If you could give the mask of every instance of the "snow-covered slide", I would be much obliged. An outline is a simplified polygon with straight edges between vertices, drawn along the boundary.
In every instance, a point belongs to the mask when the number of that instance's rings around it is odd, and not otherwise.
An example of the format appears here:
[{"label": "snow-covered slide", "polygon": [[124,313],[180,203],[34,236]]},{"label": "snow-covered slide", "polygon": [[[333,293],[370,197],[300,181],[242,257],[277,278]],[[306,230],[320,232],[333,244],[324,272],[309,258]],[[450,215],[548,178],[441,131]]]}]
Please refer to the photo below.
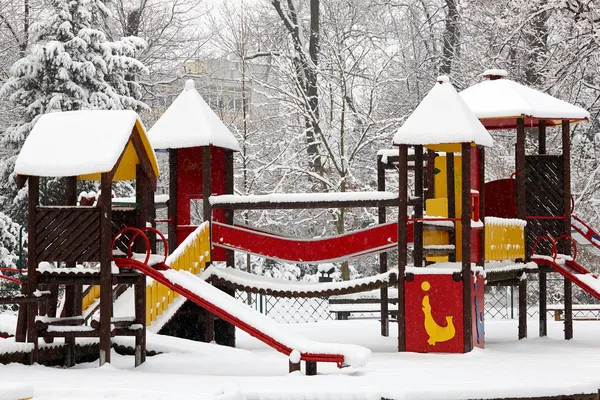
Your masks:
[{"label": "snow-covered slide", "polygon": [[[120,268],[129,268],[136,269],[151,278],[156,282],[192,301],[218,317],[232,324],[277,350],[289,356],[293,364],[303,360],[309,362],[335,362],[339,367],[346,366],[360,367],[365,365],[371,354],[370,350],[359,346],[317,342],[298,335],[276,322],[263,315],[208,283],[191,272],[199,273],[198,265],[211,255],[204,252],[210,244],[210,238],[208,234],[208,221],[198,226],[165,261],[151,266],[135,258],[115,258],[114,262]],[[295,361],[298,352],[300,358]]]},{"label": "snow-covered slide", "polygon": [[580,218],[572,214],[571,216],[572,236],[578,243],[589,248],[595,255],[600,256],[600,234],[599,234]]},{"label": "snow-covered slide", "polygon": [[196,276],[187,271],[177,271],[169,268],[161,271],[135,260],[129,259],[116,259],[118,267],[136,269],[204,308],[218,317],[232,324],[280,352],[289,356],[296,349],[300,354],[300,359],[309,362],[335,362],[340,367],[344,366],[361,367],[365,365],[371,354],[370,350],[359,346],[316,342],[305,338],[291,331],[284,326],[268,318]]},{"label": "snow-covered slide", "polygon": [[[563,235],[555,239],[548,235],[542,235],[533,243],[531,261],[537,264],[550,267],[580,287],[595,298],[600,300],[600,279],[598,279],[598,275],[593,273],[588,269],[577,262],[577,248],[575,239],[567,235]],[[552,242],[552,256],[539,255],[535,253],[536,247],[541,240],[546,240]],[[561,254],[558,253],[558,242],[562,240],[570,240],[573,246],[573,256]]]}]

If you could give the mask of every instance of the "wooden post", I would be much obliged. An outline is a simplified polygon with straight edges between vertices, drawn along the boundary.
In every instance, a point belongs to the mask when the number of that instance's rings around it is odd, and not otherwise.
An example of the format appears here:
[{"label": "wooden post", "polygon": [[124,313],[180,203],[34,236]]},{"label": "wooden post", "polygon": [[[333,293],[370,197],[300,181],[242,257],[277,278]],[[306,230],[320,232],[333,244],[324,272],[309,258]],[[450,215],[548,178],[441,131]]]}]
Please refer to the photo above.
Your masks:
[{"label": "wooden post", "polygon": [[[65,286],[65,316],[69,317],[83,314],[82,313],[82,285],[74,284],[70,284]],[[71,206],[77,206],[77,176],[65,177],[65,204]],[[71,367],[75,365],[75,337],[66,337],[65,340],[67,355],[65,359],[65,367]],[[76,262],[69,262],[65,264],[67,268],[72,268],[76,267]]]},{"label": "wooden post", "polygon": [[406,340],[405,305],[405,301],[404,296],[405,272],[407,260],[407,229],[408,207],[407,197],[408,195],[408,146],[404,144],[399,146],[399,162],[398,166],[399,176],[398,180],[399,188],[398,195],[399,199],[398,204],[398,281],[398,352],[406,351]]},{"label": "wooden post", "polygon": [[[36,208],[39,203],[39,177],[35,176],[29,176],[28,199],[28,241],[30,245],[28,253],[28,264],[27,295],[28,298],[33,298],[33,294],[37,289],[37,249],[35,245],[36,241]],[[37,330],[35,324],[35,319],[38,309],[38,304],[31,302],[27,308],[27,342],[34,342],[34,348],[32,352],[32,363],[39,362],[39,355],[37,335]]]},{"label": "wooden post", "polygon": [[300,362],[296,363],[294,363],[291,361],[289,361],[289,373],[290,373],[302,370],[301,369],[301,365]]},{"label": "wooden post", "polygon": [[[380,288],[380,311],[381,331],[381,335],[385,337],[389,337],[389,321],[388,298],[388,290],[385,285]],[[385,165],[382,161],[382,157],[380,154],[377,158],[377,191],[385,191]],[[379,273],[386,273],[388,268],[387,257],[388,256],[387,252],[381,252],[379,255]],[[378,207],[378,221],[381,225],[386,222],[386,207]]]},{"label": "wooden post", "polygon": [[547,336],[547,274],[544,272],[540,272],[539,275],[539,336],[543,337]]},{"label": "wooden post", "polygon": [[479,210],[480,220],[484,223],[484,227],[480,232],[480,247],[479,251],[480,255],[478,263],[479,266],[484,266],[485,262],[485,239],[486,241],[485,232],[485,147],[481,146],[479,148]]},{"label": "wooden post", "polygon": [[168,226],[168,239],[169,251],[173,252],[177,246],[177,225],[178,221],[177,216],[177,193],[178,187],[177,183],[178,179],[178,163],[177,159],[178,151],[177,149],[169,149],[169,189],[168,212],[168,217],[169,221]]},{"label": "wooden post", "polygon": [[112,189],[112,177],[110,173],[103,173],[101,176],[101,193],[99,203],[101,209],[100,224],[101,237],[100,242],[100,326],[99,330],[100,338],[100,365],[110,363],[111,341],[112,293],[111,249],[112,235],[112,201],[111,197]]},{"label": "wooden post", "polygon": [[[524,117],[516,119],[517,132],[516,151],[516,190],[517,212],[517,218],[524,220],[526,219],[526,205],[525,172],[525,134]],[[519,317],[518,338],[522,339],[527,337],[527,280],[525,279],[519,281]],[[526,261],[529,257],[526,251]],[[525,226],[525,231],[528,229]],[[526,231],[525,238],[527,238]]]},{"label": "wooden post", "polygon": [[547,153],[546,148],[546,121],[544,120],[539,120],[538,123],[538,154],[542,155]]},{"label": "wooden post", "polygon": [[[211,184],[211,151],[210,146],[204,146],[202,149],[202,181],[203,189],[202,187],[203,205],[203,218],[206,223],[207,220],[210,224],[211,218],[211,209],[209,199],[212,191]],[[214,316],[209,311],[205,310],[205,342],[209,343],[214,341]]]},{"label": "wooden post", "polygon": [[[565,216],[563,227],[563,234],[570,235],[571,231],[571,189],[570,146],[570,120],[562,120],[562,141],[563,163],[563,205]],[[573,338],[573,321],[572,298],[572,282],[565,278],[564,283],[565,309],[565,328],[564,330],[565,340],[569,340]],[[564,248],[563,253],[567,255],[571,254],[570,247],[570,243],[564,240]]]},{"label": "wooden post", "polygon": [[426,199],[434,198],[435,194],[435,186],[434,182],[435,168],[435,160],[436,154],[434,150],[427,149],[427,174],[426,172],[427,179],[427,184],[426,182],[427,188]]},{"label": "wooden post", "polygon": [[526,218],[526,201],[525,178],[525,139],[524,118],[517,118],[517,132],[516,155],[516,189],[517,211],[517,218],[525,220]]},{"label": "wooden post", "polygon": [[313,361],[307,361],[306,364],[306,375],[308,376],[312,376],[317,375],[317,363]]},{"label": "wooden post", "polygon": [[[141,275],[133,285],[134,295],[134,304],[135,322],[143,328],[136,330],[135,341],[135,365],[136,367],[145,362],[146,352],[146,280],[145,275]],[[139,205],[137,216],[137,222],[138,228],[142,229],[146,227],[147,222],[150,220],[151,207],[150,198],[155,198],[149,186],[149,178],[140,164],[136,165],[136,201]],[[145,244],[140,241],[138,251],[147,251],[143,248]],[[149,235],[155,240],[151,243],[151,247],[153,247],[152,243],[156,244],[155,235]],[[154,253],[154,248],[150,250]]]},{"label": "wooden post", "polygon": [[[539,336],[543,337],[547,336],[547,274],[540,271],[538,280],[539,284]],[[538,120],[538,154],[542,155],[546,153],[546,120]]]},{"label": "wooden post", "polygon": [[471,142],[466,143],[462,143],[461,150],[462,175],[461,206],[461,222],[462,228],[461,232],[462,240],[462,266],[461,270],[462,274],[463,296],[463,319],[464,323],[463,327],[464,337],[464,352],[470,352],[473,348],[472,317],[472,303],[471,299],[472,287],[471,258],[471,165]]},{"label": "wooden post", "polygon": [[146,279],[146,275],[141,275],[138,280],[134,285],[135,316],[135,320],[137,324],[141,325],[142,328],[136,331],[135,342],[135,365],[136,367],[145,362],[146,356]]},{"label": "wooden post", "polygon": [[[415,189],[415,196],[418,198],[414,206],[414,214],[415,218],[423,218],[424,208],[423,170],[423,146],[421,145],[414,146],[415,156],[415,169],[414,167],[415,175],[414,181]],[[413,255],[415,267],[423,267],[423,221],[415,221],[413,225],[414,239],[414,250]]]},{"label": "wooden post", "polygon": [[519,279],[518,294],[519,297],[518,302],[519,312],[518,335],[518,339],[523,339],[527,337],[527,279]]},{"label": "wooden post", "polygon": [[[446,171],[447,193],[447,202],[448,210],[447,212],[448,218],[456,218],[455,184],[454,173],[454,153],[448,152],[446,155]],[[456,237],[457,233],[455,229],[454,231],[449,233],[449,240],[450,244],[455,246],[455,252],[449,255],[449,262],[456,262]],[[456,227],[456,224],[453,225]]]}]

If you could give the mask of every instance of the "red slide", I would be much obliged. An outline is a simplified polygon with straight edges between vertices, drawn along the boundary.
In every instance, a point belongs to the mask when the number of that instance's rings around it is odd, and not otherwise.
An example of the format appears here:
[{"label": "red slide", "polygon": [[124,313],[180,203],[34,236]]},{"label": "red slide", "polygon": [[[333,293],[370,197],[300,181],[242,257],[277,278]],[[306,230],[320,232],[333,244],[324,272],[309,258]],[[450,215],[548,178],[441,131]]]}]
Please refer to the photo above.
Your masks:
[{"label": "red slide", "polygon": [[370,355],[370,350],[359,346],[318,342],[304,338],[289,330],[285,326],[275,322],[201,279],[186,271],[176,271],[163,264],[160,271],[137,260],[126,258],[116,258],[115,262],[119,268],[134,268],[204,308],[218,317],[230,323],[278,351],[289,356],[293,350],[299,351],[301,360],[312,362],[332,362],[337,363],[338,367],[347,366],[361,367],[365,365]]},{"label": "red slide", "polygon": [[[566,235],[559,236],[556,240],[547,235],[538,237],[532,248],[532,255],[531,260],[537,264],[550,267],[580,287],[595,298],[600,300],[600,281],[596,275],[576,261],[577,255],[577,247],[575,239]],[[534,254],[537,244],[542,240],[549,240],[552,244],[552,256],[543,256]],[[574,252],[572,257],[557,253],[557,243],[561,240],[568,240],[572,243]]]},{"label": "red slide", "polygon": [[[378,225],[346,234],[324,238],[306,239],[291,238],[243,226],[235,226],[212,221],[212,237],[213,245],[278,260],[302,263],[315,263],[330,262],[389,250],[397,246],[398,231],[396,222]],[[413,224],[408,224],[408,241],[413,242]]]},{"label": "red slide", "polygon": [[600,255],[600,235],[592,228],[580,218],[572,214],[571,217],[572,233],[572,237],[580,244],[585,246],[589,246],[589,249],[596,255]]}]

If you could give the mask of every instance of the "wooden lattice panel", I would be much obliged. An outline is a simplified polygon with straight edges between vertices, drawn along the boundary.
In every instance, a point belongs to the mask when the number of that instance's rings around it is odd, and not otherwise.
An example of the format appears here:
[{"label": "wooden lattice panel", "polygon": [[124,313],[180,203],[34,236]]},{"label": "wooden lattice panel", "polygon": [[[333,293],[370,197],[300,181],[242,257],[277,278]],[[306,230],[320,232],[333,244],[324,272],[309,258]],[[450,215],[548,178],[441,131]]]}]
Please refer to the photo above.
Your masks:
[{"label": "wooden lattice panel", "polygon": [[85,207],[38,207],[36,211],[36,232],[35,249],[37,261],[75,262],[94,261],[99,261],[100,257],[100,209],[96,207],[91,208]]},{"label": "wooden lattice panel", "polygon": [[[112,237],[115,237],[118,232],[122,229],[128,227],[135,227],[138,225],[137,218],[137,209],[128,209],[126,210],[113,210],[112,215]],[[115,248],[125,253],[127,252],[128,248],[129,241],[131,237],[132,233],[131,232],[127,232],[120,236],[115,244]]]},{"label": "wooden lattice panel", "polygon": [[[526,157],[526,215],[531,216],[565,216],[563,197],[564,193],[563,166],[562,156],[548,155],[532,155]],[[526,245],[528,254],[530,254],[531,248],[536,239],[541,235],[550,235],[555,238],[563,233],[563,219],[536,219],[528,218],[527,223]],[[551,255],[551,245],[549,241],[543,241],[536,247],[536,254]]]}]

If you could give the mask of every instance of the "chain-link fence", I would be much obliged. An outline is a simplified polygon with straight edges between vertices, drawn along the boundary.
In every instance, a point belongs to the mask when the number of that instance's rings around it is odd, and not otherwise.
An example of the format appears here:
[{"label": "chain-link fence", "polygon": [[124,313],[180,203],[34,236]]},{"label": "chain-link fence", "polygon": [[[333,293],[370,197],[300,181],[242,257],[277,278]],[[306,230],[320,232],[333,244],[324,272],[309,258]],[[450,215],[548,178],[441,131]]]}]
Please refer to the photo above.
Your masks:
[{"label": "chain-link fence", "polygon": [[329,302],[327,298],[286,298],[242,292],[236,292],[236,298],[241,301],[247,303],[251,307],[278,322],[291,323],[301,323],[316,322],[325,320],[334,319],[329,311]]},{"label": "chain-link fence", "polygon": [[[237,299],[248,304],[256,310],[278,322],[293,323],[302,323],[315,322],[334,319],[333,314],[329,311],[329,298],[283,298],[243,292],[236,292]],[[485,299],[485,316],[486,320],[495,319],[518,319],[518,287],[507,287],[491,286],[486,288]],[[536,276],[530,275],[528,282],[528,318],[537,318],[539,314],[539,283]],[[547,298],[548,305],[564,305],[564,280],[560,278],[547,279]],[[594,298],[575,285],[573,285],[573,304],[599,304]],[[574,318],[600,318],[600,310],[575,310],[573,312]],[[379,318],[378,312],[356,315],[352,318]],[[549,319],[553,319],[554,311],[549,311]]]},{"label": "chain-link fence", "polygon": [[[485,317],[488,319],[514,319],[518,318],[518,287],[493,287],[487,287],[485,296],[486,312]],[[539,282],[536,275],[530,275],[528,280],[527,297],[527,301],[528,307],[527,312],[529,318],[537,318],[539,314]],[[560,278],[547,279],[547,301],[548,305],[564,305],[564,279]],[[577,286],[573,284],[573,305],[581,304],[583,305],[594,304],[598,304],[597,300]],[[600,310],[580,310],[574,309],[573,314],[574,318],[600,318]],[[550,311],[549,316],[554,314],[554,311]]]}]

